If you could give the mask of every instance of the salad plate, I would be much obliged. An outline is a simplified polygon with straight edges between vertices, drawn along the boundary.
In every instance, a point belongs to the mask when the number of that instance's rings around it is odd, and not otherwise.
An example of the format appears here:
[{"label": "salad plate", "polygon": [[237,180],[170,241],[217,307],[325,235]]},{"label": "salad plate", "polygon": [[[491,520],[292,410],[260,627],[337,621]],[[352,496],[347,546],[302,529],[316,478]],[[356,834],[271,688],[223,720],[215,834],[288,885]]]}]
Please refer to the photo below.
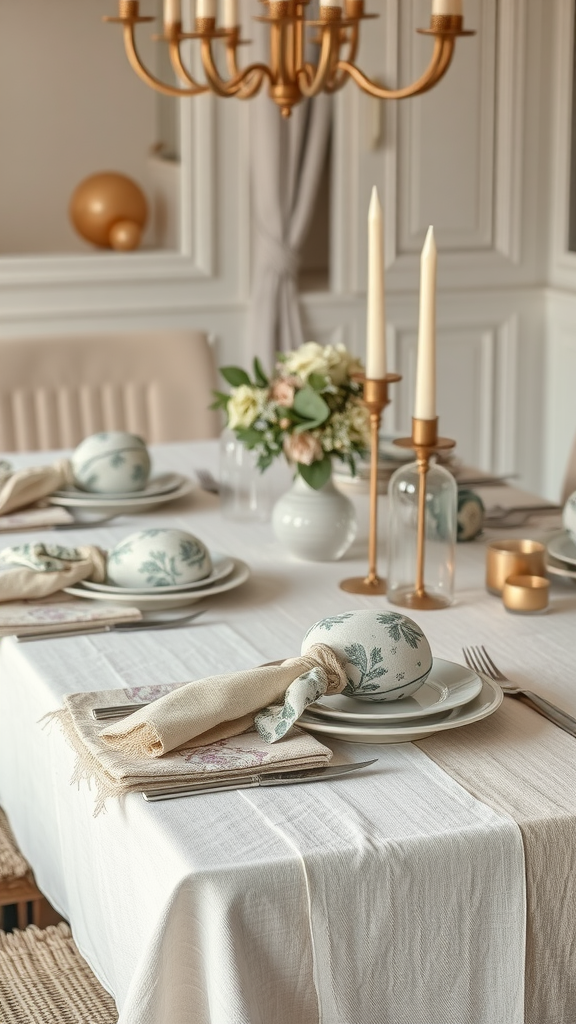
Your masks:
[{"label": "salad plate", "polygon": [[74,586],[64,588],[64,592],[80,598],[129,605],[144,611],[166,610],[185,606],[228,591],[243,585],[250,577],[250,568],[240,559],[232,559],[234,566],[232,573],[224,579],[198,590],[188,589],[174,593],[161,593],[159,588],[155,588],[153,592],[139,595],[130,590],[118,588],[112,593],[92,590],[83,583],[79,583]]},{"label": "salad plate", "polygon": [[217,552],[210,552],[213,569],[209,575],[191,583],[185,583],[162,586],[153,586],[138,588],[121,587],[115,584],[107,583],[97,583],[87,580],[82,583],[83,587],[106,594],[141,595],[151,595],[177,593],[193,590],[201,590],[212,585],[230,575],[235,570],[235,562],[233,558]]},{"label": "salad plate", "polygon": [[548,552],[551,556],[559,561],[567,564],[576,566],[576,544],[567,531],[559,531],[549,538],[546,545]]},{"label": "salad plate", "polygon": [[344,722],[373,723],[396,722],[427,718],[466,704],[475,698],[482,690],[482,682],[477,673],[467,667],[439,659],[434,659],[433,666],[426,682],[410,696],[400,700],[383,703],[369,703],[341,694],[324,696],[308,707],[309,711],[322,718],[338,720]]},{"label": "salad plate", "polygon": [[152,497],[178,489],[187,478],[178,473],[171,472],[158,475],[150,479],[145,487],[138,491],[124,492],[98,492],[88,491],[79,487],[71,486],[55,491],[51,497],[80,499],[84,501],[92,499],[96,497],[101,500],[118,502],[119,499],[130,499]]},{"label": "salad plate", "polygon": [[180,482],[175,488],[163,493],[147,494],[144,491],[123,497],[102,497],[98,494],[79,491],[73,495],[58,496],[56,493],[49,496],[47,500],[50,504],[79,509],[118,514],[143,511],[174,501],[189,494],[196,486],[195,482],[181,475]]},{"label": "salad plate", "polygon": [[307,709],[298,720],[298,725],[314,734],[357,743],[372,743],[383,744],[415,741],[442,731],[458,728],[482,720],[495,712],[502,702],[504,694],[499,685],[486,677],[481,680],[481,690],[475,698],[465,705],[453,709],[445,716],[440,714],[427,721],[365,722],[356,722],[329,720],[318,715]]}]

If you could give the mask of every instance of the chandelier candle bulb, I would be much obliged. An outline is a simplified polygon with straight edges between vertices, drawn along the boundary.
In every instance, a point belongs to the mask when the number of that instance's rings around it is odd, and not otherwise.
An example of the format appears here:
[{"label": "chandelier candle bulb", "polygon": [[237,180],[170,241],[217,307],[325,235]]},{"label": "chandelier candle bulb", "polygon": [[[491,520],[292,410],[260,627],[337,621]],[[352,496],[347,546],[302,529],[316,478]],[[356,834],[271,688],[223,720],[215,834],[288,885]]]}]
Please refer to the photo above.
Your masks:
[{"label": "chandelier candle bulb", "polygon": [[384,380],[386,373],[386,340],[383,243],[383,215],[377,189],[373,186],[368,218],[368,273],[367,318],[366,377],[370,379]]},{"label": "chandelier candle bulb", "polygon": [[451,16],[462,16],[463,12],[463,7],[462,0],[433,0],[432,7],[432,15]]},{"label": "chandelier candle bulb", "polygon": [[200,19],[203,18],[216,18],[216,0],[197,0],[196,13],[196,18]]},{"label": "chandelier candle bulb", "polygon": [[428,231],[422,252],[421,261],[420,303],[418,348],[414,413],[415,419],[432,420],[436,419],[436,284],[437,254],[433,226]]},{"label": "chandelier candle bulb", "polygon": [[166,30],[169,30],[177,24],[181,22],[181,5],[180,0],[164,0],[164,25]]},{"label": "chandelier candle bulb", "polygon": [[224,0],[223,17],[223,27],[227,29],[235,28],[239,25],[238,12],[238,0]]}]

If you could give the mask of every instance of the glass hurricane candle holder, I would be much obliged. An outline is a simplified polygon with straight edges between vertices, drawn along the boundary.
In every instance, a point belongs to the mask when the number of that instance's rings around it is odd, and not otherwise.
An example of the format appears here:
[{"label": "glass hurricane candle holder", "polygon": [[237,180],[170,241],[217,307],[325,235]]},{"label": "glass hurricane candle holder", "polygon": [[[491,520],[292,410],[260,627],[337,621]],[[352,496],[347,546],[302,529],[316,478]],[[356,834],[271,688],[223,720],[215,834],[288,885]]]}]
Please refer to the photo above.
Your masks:
[{"label": "glass hurricane candle holder", "polygon": [[[446,469],[432,461],[428,462],[425,472],[417,461],[396,469],[389,483],[388,572],[387,598],[392,603],[411,608],[427,609],[446,607],[452,603],[454,590],[454,573],[457,527],[457,487],[454,477]],[[420,486],[425,486],[422,561],[419,566],[419,550]]]}]

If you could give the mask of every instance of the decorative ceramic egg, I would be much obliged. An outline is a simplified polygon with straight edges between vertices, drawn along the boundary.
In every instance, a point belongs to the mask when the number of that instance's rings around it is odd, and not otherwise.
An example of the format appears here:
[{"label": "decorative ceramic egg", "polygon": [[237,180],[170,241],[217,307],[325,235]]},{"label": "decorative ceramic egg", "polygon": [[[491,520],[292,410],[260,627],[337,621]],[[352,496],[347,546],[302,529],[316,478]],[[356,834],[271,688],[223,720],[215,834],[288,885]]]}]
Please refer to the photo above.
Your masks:
[{"label": "decorative ceramic egg", "polygon": [[75,483],[79,487],[87,491],[99,493],[121,493],[141,491],[148,481],[151,464],[145,442],[139,436],[123,431],[109,431],[92,435],[82,441],[74,451],[71,460]]},{"label": "decorative ceramic egg", "polygon": [[573,541],[576,543],[576,491],[568,497],[563,510],[563,526],[569,533]]},{"label": "decorative ceramic egg", "polygon": [[204,544],[196,536],[178,529],[160,528],[141,531],[130,535],[114,547],[108,554],[107,576],[108,582],[121,587],[138,588],[152,588],[193,583],[209,575],[213,569],[210,556]]},{"label": "decorative ceramic egg", "polygon": [[412,694],[426,681],[432,667],[432,653],[428,642],[421,629],[413,620],[402,614],[388,611],[356,610],[323,619],[314,624],[305,636],[302,646],[302,655],[314,644],[321,643],[331,647],[342,663],[349,683],[343,692],[350,697],[377,702],[397,700]]}]

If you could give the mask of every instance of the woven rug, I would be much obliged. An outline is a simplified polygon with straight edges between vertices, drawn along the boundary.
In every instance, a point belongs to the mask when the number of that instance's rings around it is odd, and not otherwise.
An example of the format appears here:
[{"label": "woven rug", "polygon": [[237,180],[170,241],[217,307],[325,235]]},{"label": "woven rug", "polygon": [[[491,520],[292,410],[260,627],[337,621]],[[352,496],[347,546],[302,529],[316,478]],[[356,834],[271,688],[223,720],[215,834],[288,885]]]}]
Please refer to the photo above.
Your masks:
[{"label": "woven rug", "polygon": [[117,1024],[118,1013],[113,999],[102,987],[80,955],[73,941],[69,927],[64,923],[41,930],[32,925],[23,931],[8,933],[0,932],[0,1021],[4,1024]]}]

